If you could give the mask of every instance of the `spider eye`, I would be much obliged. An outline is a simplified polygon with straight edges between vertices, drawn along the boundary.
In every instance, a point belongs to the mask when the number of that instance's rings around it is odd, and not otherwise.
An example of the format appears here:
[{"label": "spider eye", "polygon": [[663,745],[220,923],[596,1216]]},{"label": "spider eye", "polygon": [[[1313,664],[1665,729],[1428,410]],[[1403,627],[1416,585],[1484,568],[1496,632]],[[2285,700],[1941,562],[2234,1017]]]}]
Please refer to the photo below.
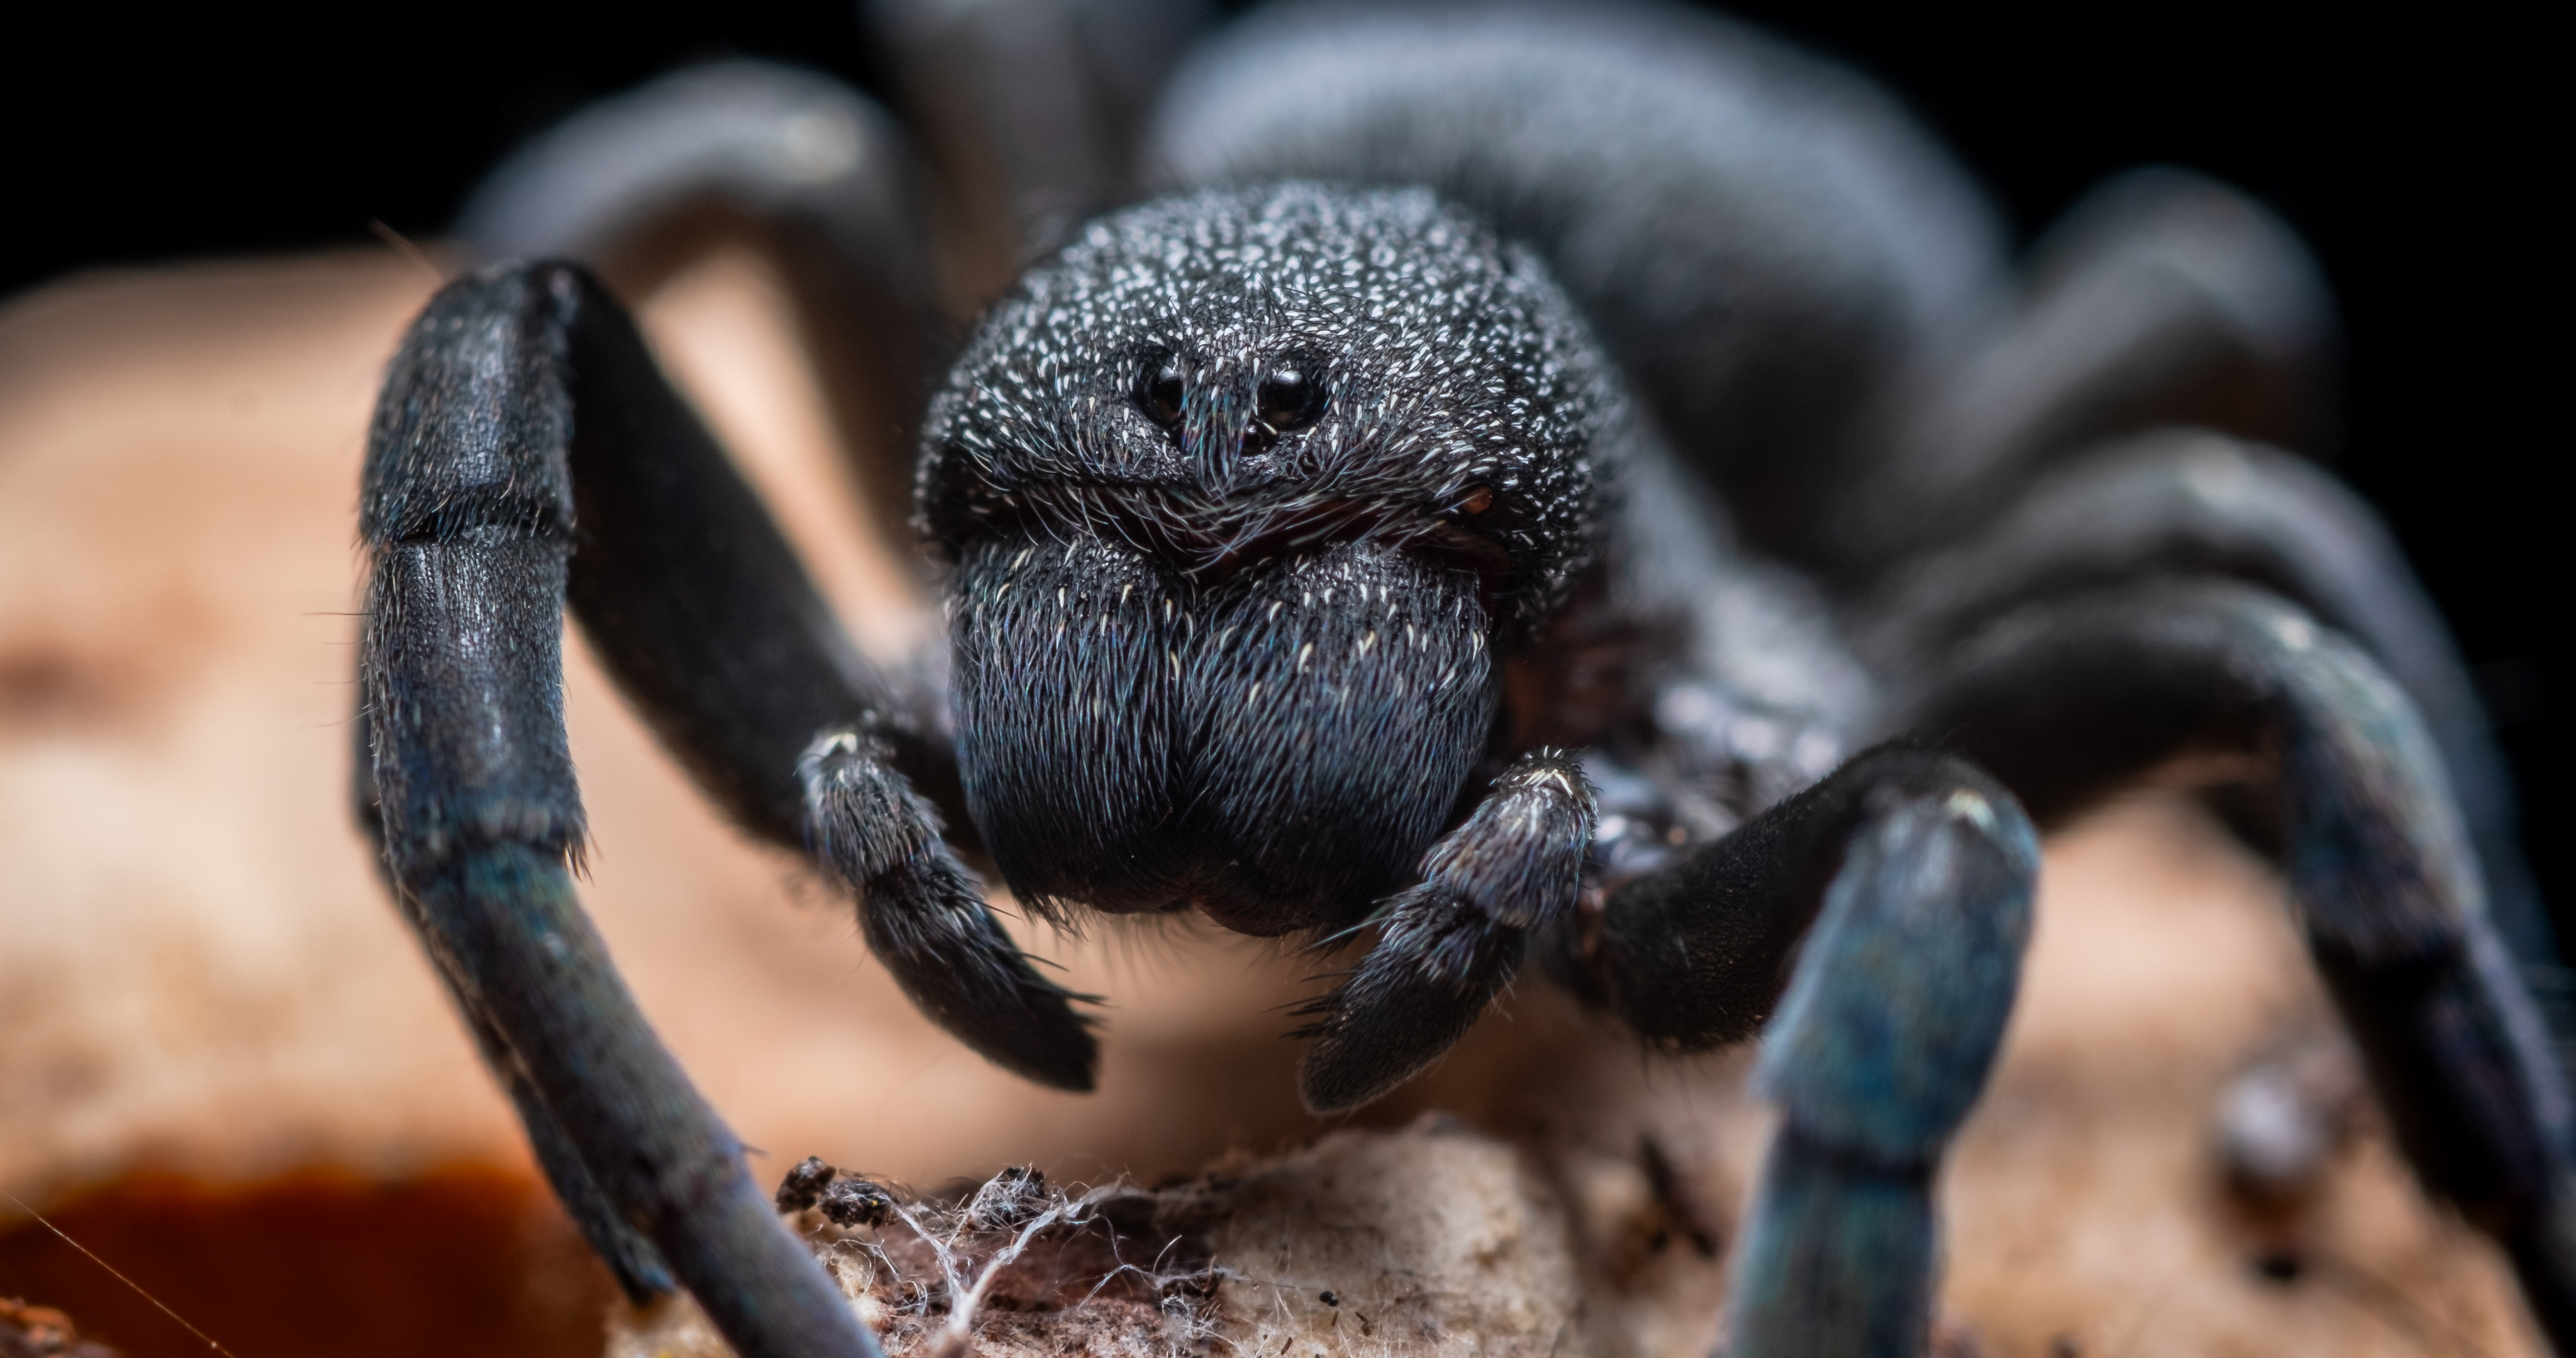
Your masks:
[{"label": "spider eye", "polygon": [[1153,423],[1166,430],[1174,429],[1183,417],[1184,373],[1178,354],[1164,352],[1148,356],[1140,370],[1134,393],[1134,399],[1140,411]]},{"label": "spider eye", "polygon": [[1274,433],[1288,433],[1311,426],[1321,413],[1324,395],[1321,382],[1311,375],[1305,364],[1277,368],[1263,378],[1256,392],[1256,415]]}]

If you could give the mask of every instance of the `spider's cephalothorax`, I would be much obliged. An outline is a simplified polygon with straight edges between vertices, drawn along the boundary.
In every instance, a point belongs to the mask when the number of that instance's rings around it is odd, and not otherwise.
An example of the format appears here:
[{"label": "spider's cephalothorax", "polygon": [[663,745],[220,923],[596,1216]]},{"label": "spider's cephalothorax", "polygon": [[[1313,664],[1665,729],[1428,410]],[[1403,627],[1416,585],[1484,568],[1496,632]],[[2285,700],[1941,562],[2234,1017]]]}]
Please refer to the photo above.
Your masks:
[{"label": "spider's cephalothorax", "polygon": [[1458,802],[1493,730],[1503,649],[1543,622],[1593,552],[1600,491],[1594,435],[1617,404],[1596,348],[1537,260],[1430,192],[1289,185],[1166,199],[1099,220],[997,305],[931,407],[920,477],[923,526],[955,562],[953,711],[966,796],[986,845],[1021,900],[1133,912],[1195,905],[1230,927],[1257,935],[1350,922],[1402,884]]},{"label": "spider's cephalothorax", "polygon": [[[845,886],[870,949],[928,1015],[987,1059],[1055,1087],[1089,1089],[1098,1053],[1087,1019],[1000,927],[970,861],[979,849],[1026,903],[1128,912],[1196,908],[1240,932],[1370,939],[1310,1014],[1302,1093],[1317,1112],[1357,1107],[1413,1076],[1455,1043],[1528,959],[1653,1045],[1683,1051],[1763,1036],[1762,1084],[1783,1115],[1736,1251],[1727,1353],[1918,1356],[1930,1317],[1935,1171],[1997,1052],[2031,918],[2036,835],[2160,767],[2223,772],[2237,820],[2282,861],[2313,954],[2420,1178],[2498,1240],[2557,1343],[2576,1333],[2576,1116],[2516,962],[2553,958],[2476,702],[2441,627],[2365,508],[2292,454],[2332,348],[2333,313],[2297,240],[2241,195],[2177,171],[2131,175],[2076,211],[2017,285],[1974,185],[1889,101],[1853,76],[1711,17],[1654,5],[1286,4],[1236,21],[1167,72],[1147,4],[890,6],[951,248],[929,249],[894,124],[860,97],[816,77],[744,64],[690,72],[573,120],[493,178],[464,231],[495,263],[434,298],[394,360],[371,439],[361,523],[371,554],[359,801],[393,883],[572,1215],[636,1298],[685,1284],[745,1358],[874,1354],[870,1337],[749,1181],[732,1138],[656,1041],[577,905],[568,863],[584,824],[561,719],[559,637],[567,608],[635,706],[732,818]],[[801,284],[856,447],[919,442],[914,506],[950,635],[893,675],[852,646],[752,491],[661,374],[618,301],[577,259],[650,258],[653,229],[709,202],[752,222]],[[939,387],[937,277],[986,314]],[[861,459],[872,501],[900,500],[901,470]],[[1040,262],[1003,288],[1014,240]]]}]

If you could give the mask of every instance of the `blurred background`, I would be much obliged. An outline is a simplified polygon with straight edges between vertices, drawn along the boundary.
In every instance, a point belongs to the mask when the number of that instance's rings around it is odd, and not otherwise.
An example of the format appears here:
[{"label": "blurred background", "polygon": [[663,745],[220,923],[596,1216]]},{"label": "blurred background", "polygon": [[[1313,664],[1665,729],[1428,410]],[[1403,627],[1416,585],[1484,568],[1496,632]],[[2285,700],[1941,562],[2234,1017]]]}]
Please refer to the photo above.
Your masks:
[{"label": "blurred background", "polygon": [[[471,186],[519,141],[586,104],[688,63],[741,54],[815,66],[894,103],[846,1],[733,0],[688,13],[467,1],[305,20],[218,8],[63,7],[0,54],[10,203],[0,226],[0,866],[0,1186],[27,1195],[241,1352],[594,1353],[607,1286],[530,1176],[513,1127],[372,881],[342,811],[356,443],[384,356],[434,279],[386,246],[385,232],[435,247]],[[2569,938],[2576,855],[2554,831],[2567,807],[2560,499],[2545,489],[2563,345],[2538,339],[2565,302],[2542,188],[2564,151],[2547,145],[2537,21],[2185,4],[2027,15],[1770,0],[1725,8],[1875,75],[1947,141],[2026,241],[2109,172],[2169,161],[2229,179],[2280,211],[2319,255],[2347,321],[2346,410],[2336,468],[2384,513],[2462,642],[2521,785],[2529,853]],[[2197,1352],[2190,1334],[2300,1335],[2320,1353],[2519,1349],[2509,1301],[2458,1224],[2425,1213],[2382,1146],[2303,1243],[2318,1288],[2292,1295],[2243,1267],[2278,1250],[2207,1202],[2202,1117],[2217,1086],[2265,1041],[2321,1013],[2265,872],[2173,806],[2051,843],[2050,904],[1991,1115],[1957,1160],[1951,1289],[2005,1354],[2052,1352],[2057,1334],[2159,1336],[2156,1351]],[[843,910],[715,820],[606,689],[576,642],[569,657],[572,735],[602,851],[586,895],[656,1024],[775,1169],[807,1152],[923,1181],[1031,1156],[1081,1176],[1191,1169],[1222,1149],[1270,1150],[1318,1129],[1295,1106],[1280,1018],[1310,967],[1257,951],[1174,984],[1168,961],[1201,940],[1068,951],[1079,986],[1120,996],[1104,1096],[1063,1100],[998,1076],[926,1030],[861,953]],[[843,503],[772,274],[725,255],[639,304],[647,333],[767,494],[835,597],[866,575],[809,509]],[[205,1350],[0,1203],[0,1292],[71,1304],[134,1355]],[[1533,1000],[1514,1047],[1492,1033],[1375,1120],[1459,1108],[1570,1042]],[[1659,1066],[1655,1094],[1704,1124],[1711,1106]],[[2092,1212],[2095,1250],[2030,1227]],[[1741,1189],[1740,1138],[1709,1173]]]},{"label": "blurred background", "polygon": [[[2029,9],[1752,0],[1726,9],[1868,70],[1910,103],[1985,184],[2026,240],[2109,171],[2158,160],[2196,167],[2248,189],[2286,217],[2320,256],[2349,324],[2349,405],[2338,469],[2385,514],[2459,636],[2519,776],[2533,862],[2567,932],[2576,856],[2552,830],[2571,807],[2560,593],[2563,500],[2546,491],[2541,469],[2563,454],[2564,344],[2538,328],[2567,302],[2547,197],[2564,140],[2548,143],[2542,103],[2554,85],[2536,12],[2505,7],[2322,11],[2310,6],[2212,2]],[[0,224],[0,296],[88,267],[357,244],[377,221],[413,239],[437,238],[476,179],[520,140],[588,102],[690,61],[735,54],[784,59],[832,72],[893,103],[846,0],[740,0],[668,9],[451,0],[434,6],[344,10],[317,23],[240,7],[55,6],[46,39],[13,42],[5,100],[11,209]]]}]

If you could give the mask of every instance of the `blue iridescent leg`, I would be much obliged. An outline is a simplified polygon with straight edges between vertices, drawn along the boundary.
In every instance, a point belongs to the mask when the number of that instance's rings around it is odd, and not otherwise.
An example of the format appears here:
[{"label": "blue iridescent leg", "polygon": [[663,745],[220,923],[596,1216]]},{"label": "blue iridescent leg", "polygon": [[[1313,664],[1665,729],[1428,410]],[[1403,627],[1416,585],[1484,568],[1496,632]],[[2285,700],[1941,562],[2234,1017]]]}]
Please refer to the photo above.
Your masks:
[{"label": "blue iridescent leg", "polygon": [[2015,994],[2038,862],[2036,839],[2016,800],[2001,785],[1955,757],[1893,744],[1865,752],[1820,783],[1680,861],[1621,887],[1567,951],[1577,983],[1651,1041],[1681,1050],[1716,1046],[1766,1031],[1760,1081],[1785,1113],[1739,1249],[1731,1308],[1730,1355],[1915,1355],[1927,1330],[1936,1255],[1931,1189],[1943,1148],[1982,1089]]},{"label": "blue iridescent leg", "polygon": [[[435,949],[432,956],[485,1063],[504,1088],[528,1135],[538,1163],[565,1209],[632,1302],[642,1304],[679,1286],[653,1243],[620,1216],[580,1157],[580,1153],[490,1015],[467,1001],[470,988],[459,978],[447,975]],[[376,851],[380,878],[423,941],[431,938],[431,925],[422,915],[418,900],[405,892],[389,863],[373,762],[374,735],[371,722],[362,720],[352,726],[357,737],[351,789],[356,816]]]}]

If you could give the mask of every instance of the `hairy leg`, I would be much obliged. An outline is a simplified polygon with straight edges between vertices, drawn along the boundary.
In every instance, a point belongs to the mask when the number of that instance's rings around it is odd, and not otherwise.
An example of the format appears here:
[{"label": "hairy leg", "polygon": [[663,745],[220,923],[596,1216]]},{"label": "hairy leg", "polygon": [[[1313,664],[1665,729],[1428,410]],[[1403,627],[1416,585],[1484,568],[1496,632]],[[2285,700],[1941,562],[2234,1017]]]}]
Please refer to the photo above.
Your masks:
[{"label": "hairy leg", "polygon": [[2075,813],[2151,767],[2193,753],[2231,755],[2261,770],[2256,790],[2275,799],[2294,904],[2315,962],[2361,1053],[2398,1141],[2424,1185],[2497,1239],[2511,1258],[2533,1312],[2561,1349],[2576,1345],[2576,1113],[2531,999],[2488,918],[2483,880],[2441,757],[2408,695],[2359,647],[2273,595],[2240,585],[2202,582],[2046,601],[2000,619],[1968,644],[1914,714],[1916,727],[1973,757],[2013,788],[2043,825]]},{"label": "hairy leg", "polygon": [[928,201],[911,154],[891,117],[861,95],[822,74],[739,59],[687,69],[585,109],[524,144],[480,184],[455,223],[460,242],[484,263],[566,258],[590,266],[633,301],[704,246],[710,234],[754,241],[788,278],[803,338],[830,379],[823,387],[876,529],[894,541],[908,541],[913,442],[933,374],[948,358],[937,258],[922,229]]},{"label": "hairy leg", "polygon": [[[916,941],[881,957],[928,1013],[955,1020],[953,1031],[995,1062],[1060,1087],[1089,1088],[1093,1045],[1062,991],[1042,978],[1004,937],[963,870],[911,875],[847,858],[853,816],[893,818],[867,832],[936,841],[950,825],[970,826],[952,753],[926,694],[906,694],[872,668],[847,639],[746,483],[660,376],[631,326],[604,295],[560,270],[538,273],[570,308],[564,317],[574,405],[583,415],[566,454],[580,526],[568,582],[568,600],[613,675],[699,782],[743,827],[775,843],[812,852],[859,893],[870,942]],[[852,803],[847,778],[815,777],[806,757],[836,733],[864,739],[878,801]],[[953,973],[927,963],[934,956],[979,957],[978,967]],[[1009,984],[1011,1003],[993,1009],[988,981]],[[944,841],[934,855],[954,866]]]},{"label": "hairy leg", "polygon": [[[433,948],[430,954],[486,1064],[503,1087],[523,1125],[540,1166],[566,1210],[631,1301],[639,1305],[678,1286],[656,1245],[622,1216],[588,1168],[568,1131],[549,1107],[526,1065],[518,1060],[492,1015],[470,1001],[470,981],[450,974],[443,955]],[[378,872],[409,923],[426,942],[433,926],[390,867],[372,757],[373,725],[363,719],[352,726],[357,736],[352,788],[357,816],[377,851]]]},{"label": "hairy leg", "polygon": [[[631,1289],[650,1290],[666,1265],[744,1354],[873,1353],[874,1345],[746,1176],[733,1138],[656,1039],[579,907],[569,876],[585,830],[561,718],[560,632],[568,597],[616,678],[705,787],[748,830],[787,845],[832,842],[797,764],[821,732],[857,727],[877,736],[885,785],[908,809],[918,805],[904,774],[947,771],[942,742],[850,648],[750,491],[653,366],[638,334],[597,284],[569,265],[504,268],[453,283],[431,303],[397,355],[371,440],[361,523],[374,562],[361,674],[374,805],[395,890],[523,1112],[568,1205]],[[1089,1079],[1089,1040],[1063,997],[1013,952],[997,960],[1024,989],[1026,1027],[1005,1036],[1049,1052],[1059,1079]],[[981,907],[919,874],[899,881],[867,879],[871,917],[913,917],[915,933],[993,936]]]},{"label": "hairy leg", "polygon": [[1518,970],[1531,932],[1552,926],[1574,908],[1595,826],[1595,793],[1574,758],[1545,749],[1522,758],[1500,776],[1466,822],[1443,837],[1423,856],[1422,882],[1380,904],[1381,939],[1345,984],[1311,1008],[1318,1021],[1300,1034],[1318,1039],[1302,1063],[1301,1084],[1307,1106],[1317,1112],[1342,1111],[1371,1102],[1421,1071],[1456,1043]]},{"label": "hairy leg", "polygon": [[1766,1033],[1759,1079],[1785,1113],[1739,1251],[1730,1312],[1731,1355],[1917,1354],[1927,1331],[1936,1261],[1932,1182],[1948,1139],[1982,1090],[2016,992],[2038,861],[2036,837],[2010,793],[1961,759],[1896,744],[1864,752],[1822,781],[1716,840],[1615,890],[1598,913],[1555,935],[1554,959],[1585,994],[1661,1046],[1696,1050]]},{"label": "hairy leg", "polygon": [[1082,1021],[1071,1018],[1075,997],[1038,974],[985,907],[981,886],[944,841],[938,811],[893,768],[889,745],[862,731],[844,729],[819,737],[800,760],[812,852],[858,899],[861,930],[871,949],[922,1012],[997,1064],[1044,1085],[1083,1091],[1091,1087],[1097,1048]]},{"label": "hairy leg", "polygon": [[1945,656],[1996,619],[2039,600],[2144,580],[2195,575],[2232,578],[2275,592],[2355,641],[2407,692],[2438,748],[2486,882],[2489,912],[2525,967],[2556,967],[2554,932],[2523,861],[2511,789],[2473,687],[2443,624],[2375,515],[2342,483],[2304,459],[2201,430],[2165,430],[2094,448],[2030,485],[1968,538],[1907,558],[1854,611],[1863,621],[1862,645],[1882,674],[1923,675],[1937,672]]}]

